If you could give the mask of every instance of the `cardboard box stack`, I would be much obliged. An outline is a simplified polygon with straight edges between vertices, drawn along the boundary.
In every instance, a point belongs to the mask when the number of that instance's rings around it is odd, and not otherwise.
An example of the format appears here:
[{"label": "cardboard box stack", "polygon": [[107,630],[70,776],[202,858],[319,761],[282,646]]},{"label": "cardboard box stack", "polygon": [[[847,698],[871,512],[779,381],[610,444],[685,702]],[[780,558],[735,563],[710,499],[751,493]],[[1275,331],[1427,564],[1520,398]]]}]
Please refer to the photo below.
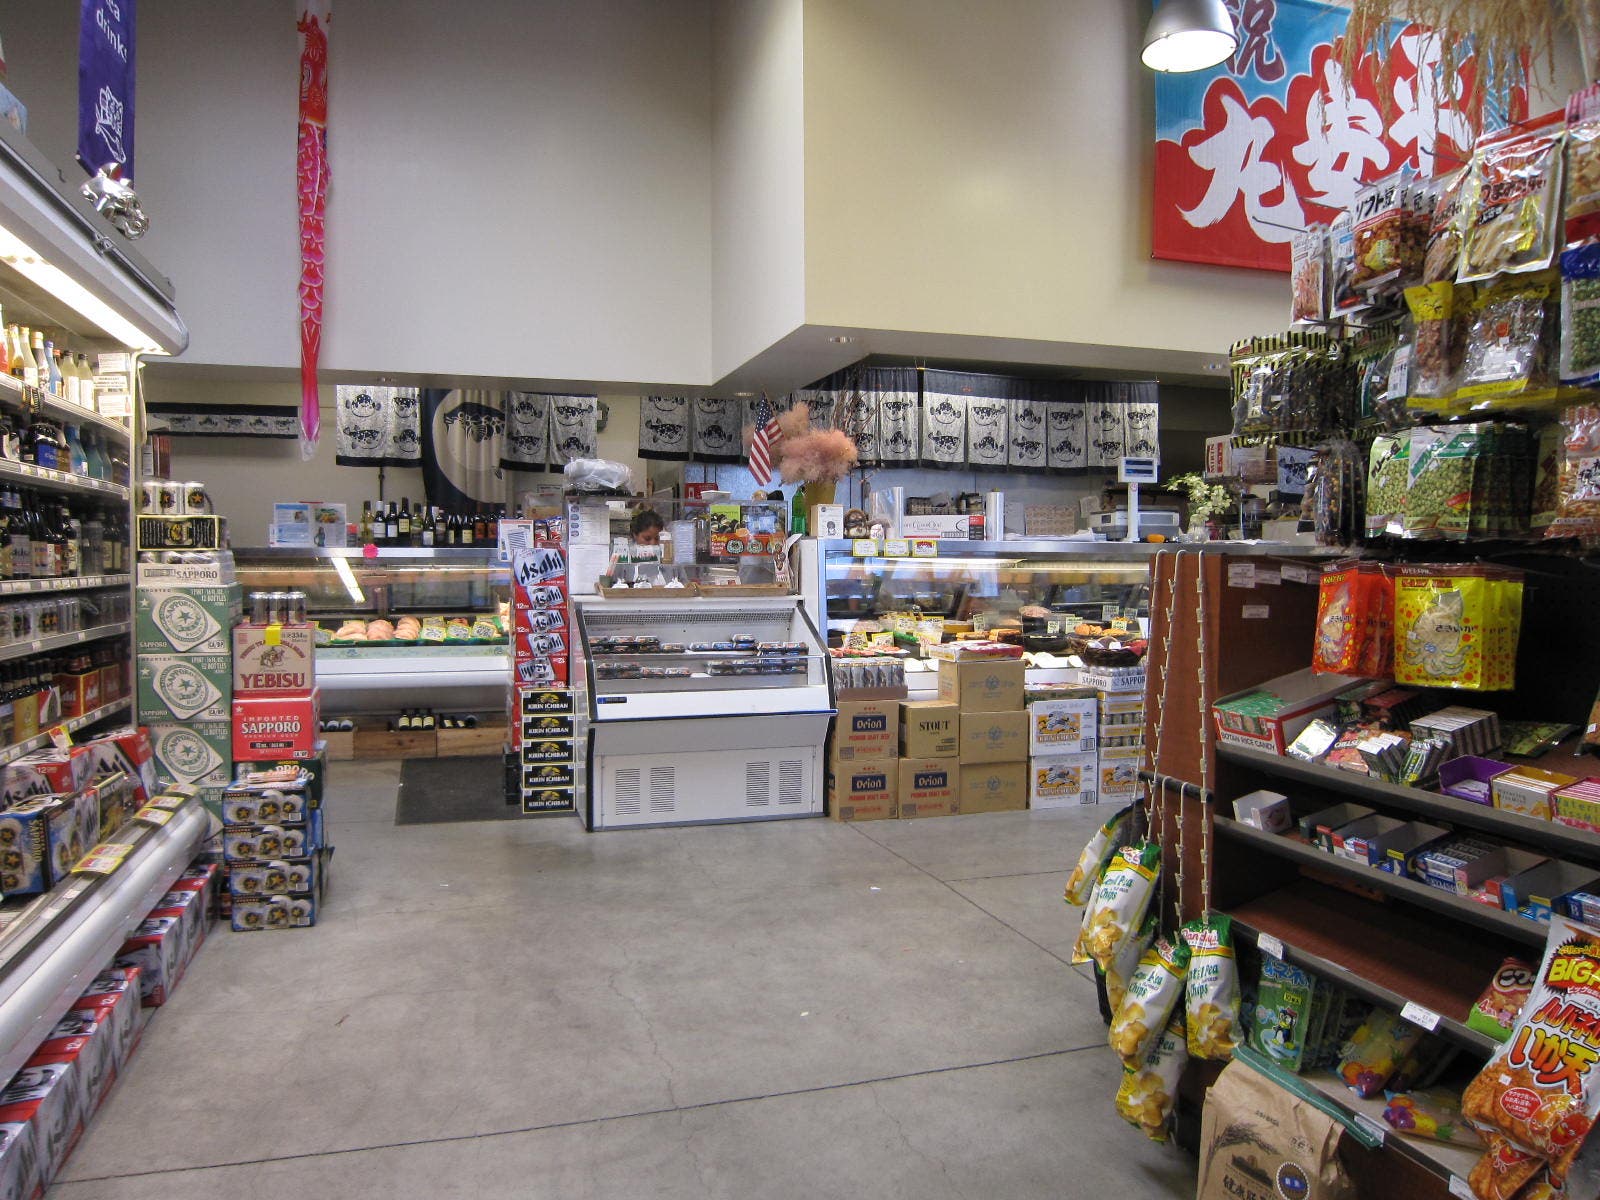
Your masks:
[{"label": "cardboard box stack", "polygon": [[897,699],[841,699],[827,747],[827,801],[830,818],[843,821],[893,819],[899,815],[899,732],[901,702]]},{"label": "cardboard box stack", "polygon": [[961,715],[957,704],[944,700],[929,701],[902,701],[898,703],[898,747],[900,755],[897,772],[898,815],[905,818],[950,815],[959,812],[963,772],[961,761]]},{"label": "cardboard box stack", "polygon": [[259,594],[252,594],[252,618],[233,626],[231,633],[231,759],[236,766],[284,760],[312,761],[322,754],[318,738],[321,697],[315,674],[315,626],[307,621],[287,619],[304,613],[275,611],[275,605],[255,602]]},{"label": "cardboard box stack", "polygon": [[1097,746],[1100,705],[1098,693],[1089,687],[1054,688],[1031,695],[1028,706],[1029,770],[1029,804],[1034,809],[1052,809],[1099,803]]},{"label": "cardboard box stack", "polygon": [[1024,705],[1024,665],[1019,658],[979,657],[940,661],[939,666],[939,699],[958,710],[959,789],[955,811],[962,814],[1022,810],[1028,807],[1029,717]]},{"label": "cardboard box stack", "polygon": [[511,605],[512,679],[508,696],[510,753],[516,784],[508,789],[507,803],[519,803],[524,815],[574,813],[580,797],[577,715],[570,686],[570,645],[574,636],[569,601],[568,557],[559,522],[501,522],[502,537],[511,548],[512,601]]},{"label": "cardboard box stack", "polygon": [[275,762],[241,762],[238,776],[224,793],[222,850],[225,862],[225,905],[234,931],[261,931],[315,926],[321,909],[333,849],[328,840],[324,801],[327,773],[327,756],[320,754],[309,760],[288,759]]},{"label": "cardboard box stack", "polygon": [[1099,802],[1123,806],[1141,797],[1145,791],[1138,775],[1145,753],[1145,668],[1141,666],[1119,668],[1084,668],[1080,673],[1079,684],[1095,691],[1099,704],[1097,787]]},{"label": "cardboard box stack", "polygon": [[140,555],[135,603],[136,690],[139,722],[148,728],[159,777],[193,787],[212,811],[220,812],[221,793],[229,781],[233,749],[230,722],[234,685],[231,631],[242,615],[242,594],[236,580],[231,552],[221,550],[183,562],[146,562],[155,555]]}]

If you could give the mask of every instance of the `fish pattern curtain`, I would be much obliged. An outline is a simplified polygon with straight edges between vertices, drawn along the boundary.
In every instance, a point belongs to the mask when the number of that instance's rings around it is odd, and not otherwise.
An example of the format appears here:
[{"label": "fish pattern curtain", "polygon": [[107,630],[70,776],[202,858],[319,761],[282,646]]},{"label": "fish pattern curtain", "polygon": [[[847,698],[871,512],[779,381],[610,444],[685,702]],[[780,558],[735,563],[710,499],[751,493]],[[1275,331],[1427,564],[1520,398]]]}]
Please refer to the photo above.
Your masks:
[{"label": "fish pattern curtain", "polygon": [[1082,470],[1088,466],[1087,406],[1081,399],[1050,400],[1046,405],[1046,452],[1048,469],[1053,472]]},{"label": "fish pattern curtain", "polygon": [[692,417],[690,437],[693,457],[696,461],[711,462],[740,463],[744,461],[742,435],[744,420],[744,407],[739,399],[701,397],[695,399],[691,408]]},{"label": "fish pattern curtain", "polygon": [[552,395],[548,398],[550,415],[549,438],[550,466],[558,468],[576,459],[597,457],[599,399],[592,395]]},{"label": "fish pattern curtain", "polygon": [[542,472],[548,469],[550,457],[550,413],[552,397],[544,394],[523,392],[509,392],[504,404],[506,420],[501,466],[516,470]]},{"label": "fish pattern curtain", "polygon": [[346,466],[418,466],[422,456],[419,392],[416,388],[338,385],[335,392],[336,463]]},{"label": "fish pattern curtain", "polygon": [[690,430],[691,422],[691,400],[684,396],[646,396],[641,398],[638,442],[640,458],[673,461],[687,461],[691,456]]},{"label": "fish pattern curtain", "polygon": [[1160,459],[1158,387],[1153,381],[1118,385],[1124,396],[1125,452],[1128,456]]},{"label": "fish pattern curtain", "polygon": [[1116,384],[1096,383],[1088,386],[1088,444],[1087,465],[1091,468],[1110,469],[1116,467],[1120,458],[1125,454],[1126,436],[1126,402]]},{"label": "fish pattern curtain", "polygon": [[909,466],[917,464],[921,451],[920,374],[913,368],[874,368],[863,371],[863,403],[875,411],[877,418],[876,439],[877,463],[886,466]]}]

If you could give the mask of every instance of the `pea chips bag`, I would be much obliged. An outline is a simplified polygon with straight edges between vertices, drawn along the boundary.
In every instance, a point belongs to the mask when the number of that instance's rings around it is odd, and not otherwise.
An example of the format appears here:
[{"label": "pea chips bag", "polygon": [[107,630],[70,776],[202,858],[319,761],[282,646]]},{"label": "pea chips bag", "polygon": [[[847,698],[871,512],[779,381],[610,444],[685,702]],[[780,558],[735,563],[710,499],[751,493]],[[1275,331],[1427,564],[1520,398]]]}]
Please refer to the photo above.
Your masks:
[{"label": "pea chips bag", "polygon": [[1126,1068],[1115,1098],[1116,1111],[1153,1140],[1166,1141],[1178,1084],[1188,1056],[1185,1044],[1185,1035],[1181,1019],[1175,1017],[1162,1032],[1137,1068]]},{"label": "pea chips bag", "polygon": [[1225,1061],[1231,1058],[1238,1039],[1240,999],[1237,965],[1231,939],[1231,917],[1214,913],[1205,918],[1185,924],[1179,932],[1190,951],[1184,995],[1187,1053],[1194,1058]]},{"label": "pea chips bag", "polygon": [[1158,933],[1159,918],[1152,913],[1137,934],[1124,942],[1104,972],[1107,1000],[1113,1015],[1118,1010],[1126,993],[1128,984],[1144,955],[1154,941]]},{"label": "pea chips bag", "polygon": [[1160,868],[1160,848],[1156,843],[1145,841],[1118,849],[1096,887],[1085,910],[1082,927],[1072,957],[1073,962],[1094,961],[1103,972],[1108,968],[1121,944],[1141,927],[1147,914]]},{"label": "pea chips bag", "polygon": [[1122,1060],[1125,1067],[1132,1069],[1142,1063],[1183,998],[1186,972],[1191,952],[1183,942],[1158,937],[1144,955],[1129,982],[1124,996],[1114,1015],[1109,1034],[1110,1045]]},{"label": "pea chips bag", "polygon": [[1064,901],[1072,905],[1082,905],[1087,901],[1123,835],[1132,814],[1130,805],[1112,817],[1093,835],[1082,851],[1079,859],[1065,886]]}]

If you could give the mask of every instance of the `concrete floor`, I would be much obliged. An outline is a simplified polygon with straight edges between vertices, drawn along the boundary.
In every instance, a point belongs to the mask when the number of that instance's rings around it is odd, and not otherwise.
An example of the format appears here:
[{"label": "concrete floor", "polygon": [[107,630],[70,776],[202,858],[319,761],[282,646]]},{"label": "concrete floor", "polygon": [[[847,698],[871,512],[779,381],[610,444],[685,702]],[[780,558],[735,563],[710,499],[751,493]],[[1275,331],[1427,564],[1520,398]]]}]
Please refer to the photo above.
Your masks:
[{"label": "concrete floor", "polygon": [[51,1194],[56,1200],[321,1197],[732,1198],[1192,1197],[1196,1166],[1182,1151],[1149,1143],[1112,1111],[1118,1074],[1087,978],[1065,962],[1076,922],[1059,898],[1064,876],[1103,809],[844,825],[822,820],[587,835],[570,819],[395,827],[396,764],[340,764],[329,809],[336,852],[325,922],[311,931],[241,935],[219,929],[205,945]]}]

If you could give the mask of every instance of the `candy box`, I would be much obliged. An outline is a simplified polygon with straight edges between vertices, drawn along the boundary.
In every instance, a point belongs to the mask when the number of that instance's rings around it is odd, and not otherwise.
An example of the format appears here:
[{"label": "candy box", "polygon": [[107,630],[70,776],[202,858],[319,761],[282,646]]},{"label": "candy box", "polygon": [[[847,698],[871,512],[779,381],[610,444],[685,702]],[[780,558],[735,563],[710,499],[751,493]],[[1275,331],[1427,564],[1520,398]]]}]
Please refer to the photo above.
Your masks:
[{"label": "candy box", "polygon": [[110,1057],[114,1070],[120,1071],[130,1057],[139,1040],[143,1025],[141,1013],[141,972],[137,966],[113,966],[101,972],[72,1005],[73,1011],[92,1014],[99,1023],[103,1032],[109,1033]]},{"label": "candy box", "polygon": [[1351,686],[1349,678],[1316,675],[1308,668],[1272,681],[1266,685],[1219,699],[1212,708],[1217,737],[1222,742],[1282,755],[1288,746],[1312,720],[1334,716],[1338,695]]},{"label": "candy box", "polygon": [[148,654],[139,656],[137,668],[138,710],[142,723],[162,723],[227,720],[232,689],[232,660],[228,653],[210,655]]},{"label": "candy box", "polygon": [[1571,915],[1567,897],[1572,892],[1593,893],[1600,890],[1600,877],[1593,869],[1558,860],[1550,860],[1507,877],[1499,887],[1504,909],[1547,922],[1554,914]]},{"label": "candy box", "polygon": [[48,1189],[83,1132],[71,1076],[72,1062],[30,1063],[18,1072],[0,1094],[0,1127],[18,1126],[30,1141],[36,1187]]},{"label": "candy box", "polygon": [[1417,858],[1426,849],[1449,836],[1449,831],[1441,827],[1415,821],[1406,823],[1405,827],[1392,833],[1386,841],[1381,859],[1374,864],[1381,869],[1406,878],[1413,878]]},{"label": "candy box", "polygon": [[1504,847],[1465,839],[1455,839],[1427,850],[1416,857],[1416,866],[1420,869],[1419,880],[1428,885],[1464,896],[1491,876],[1505,873],[1507,860]]},{"label": "candy box", "polygon": [[320,711],[320,689],[313,689],[308,695],[296,696],[247,697],[236,699],[232,702],[233,736],[233,758],[237,761],[308,759],[317,754],[317,728]]},{"label": "candy box", "polygon": [[1367,865],[1378,865],[1385,857],[1389,839],[1405,827],[1407,822],[1378,814],[1373,814],[1348,823],[1332,831],[1333,853],[1338,856]]},{"label": "candy box", "polygon": [[1461,755],[1442,764],[1439,771],[1441,792],[1471,802],[1486,805],[1493,805],[1491,782],[1499,774],[1509,769],[1509,765],[1500,761],[1471,755]]},{"label": "candy box", "polygon": [[1332,853],[1334,849],[1333,831],[1339,827],[1366,816],[1372,815],[1373,810],[1364,806],[1346,801],[1312,813],[1300,819],[1297,824],[1302,836],[1323,851]]},{"label": "candy box", "polygon": [[1234,817],[1243,823],[1270,833],[1286,832],[1293,823],[1287,796],[1271,791],[1259,790],[1240,797],[1234,801]]},{"label": "candy box", "polygon": [[158,786],[153,747],[148,731],[142,728],[122,727],[97,736],[81,745],[90,760],[90,779],[96,779],[120,772],[132,779],[135,789],[135,799],[141,804],[155,794]]},{"label": "candy box", "polygon": [[1554,792],[1551,797],[1554,813],[1554,820],[1561,824],[1600,833],[1600,779],[1590,777],[1561,788]]},{"label": "candy box", "polygon": [[1577,778],[1529,766],[1519,766],[1495,776],[1490,784],[1495,808],[1549,821],[1552,816],[1551,795],[1559,789],[1578,783]]},{"label": "candy box", "polygon": [[165,1003],[180,978],[183,965],[182,955],[184,947],[180,915],[148,916],[125,941],[114,959],[115,967],[138,967],[141,1001],[143,1007],[157,1007]]}]

